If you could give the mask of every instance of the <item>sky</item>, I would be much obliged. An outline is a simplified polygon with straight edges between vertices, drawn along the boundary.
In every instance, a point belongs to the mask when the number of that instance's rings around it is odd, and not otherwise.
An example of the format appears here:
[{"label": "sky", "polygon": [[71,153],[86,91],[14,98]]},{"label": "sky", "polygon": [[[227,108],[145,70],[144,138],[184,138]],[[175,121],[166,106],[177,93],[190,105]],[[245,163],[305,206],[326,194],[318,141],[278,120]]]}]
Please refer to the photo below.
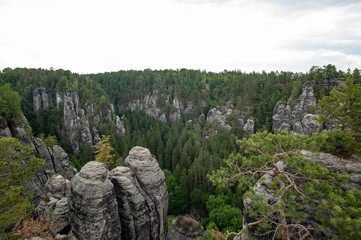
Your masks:
[{"label": "sky", "polygon": [[348,69],[361,68],[361,0],[190,0],[10,0],[0,0],[0,70],[8,67],[49,68],[69,70],[80,73],[94,73],[124,70],[163,69],[178,69],[182,68],[197,69],[215,72],[226,70],[239,70],[243,72],[262,71],[282,71],[307,72],[313,66],[320,66],[331,64],[344,71]]}]

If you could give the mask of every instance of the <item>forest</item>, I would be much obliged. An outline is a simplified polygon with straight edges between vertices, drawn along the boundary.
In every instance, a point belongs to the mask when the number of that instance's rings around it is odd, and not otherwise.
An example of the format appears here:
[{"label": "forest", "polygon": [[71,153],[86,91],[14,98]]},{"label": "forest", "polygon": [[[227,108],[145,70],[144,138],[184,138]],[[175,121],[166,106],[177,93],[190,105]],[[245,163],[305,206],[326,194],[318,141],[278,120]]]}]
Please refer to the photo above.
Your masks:
[{"label": "forest", "polygon": [[[90,126],[97,126],[103,142],[109,144],[109,158],[106,162],[110,168],[121,165],[133,146],[147,147],[157,160],[166,177],[166,183],[169,195],[169,215],[174,216],[191,214],[199,220],[206,231],[208,239],[234,235],[243,230],[244,198],[254,199],[254,206],[258,206],[259,212],[250,211],[249,216],[255,218],[261,214],[266,220],[258,227],[267,229],[265,223],[275,221],[271,216],[281,208],[288,220],[301,210],[300,204],[314,198],[328,212],[329,220],[321,212],[317,222],[317,232],[311,228],[306,229],[316,237],[330,239],[325,226],[333,229],[332,235],[336,239],[343,239],[342,235],[348,233],[351,239],[359,239],[361,231],[361,191],[344,192],[337,182],[344,180],[340,176],[315,167],[313,163],[304,160],[294,149],[328,152],[346,158],[361,153],[360,134],[361,101],[360,96],[361,75],[358,69],[343,72],[331,64],[321,67],[312,67],[308,73],[278,72],[257,72],[225,71],[218,73],[187,69],[169,70],[154,70],[109,72],[96,74],[79,74],[61,69],[55,70],[18,68],[14,69],[7,68],[0,71],[0,100],[1,114],[9,121],[21,111],[29,123],[35,136],[40,137],[47,144],[59,144],[65,149],[71,160],[71,164],[79,170],[87,162],[96,159],[97,155],[92,146],[85,144],[81,145],[81,154],[74,154],[69,143],[61,132],[64,127],[64,110],[56,104],[57,93],[70,91],[79,93],[80,104],[83,108],[88,100],[95,104],[95,112],[100,112],[113,104],[116,114],[123,117],[125,124],[125,134],[116,134],[115,125],[102,118],[99,123],[90,121]],[[316,133],[311,136],[293,137],[292,133],[281,132],[277,135],[271,134],[273,111],[274,107],[279,100],[297,99],[301,92],[303,84],[308,81],[315,81],[314,94],[318,103],[319,121],[326,123],[338,119],[336,123],[342,125],[341,129]],[[310,189],[301,196],[301,200],[297,200],[297,188],[293,185],[284,191],[277,192],[285,200],[274,208],[272,213],[254,194],[251,190],[253,186],[271,166],[274,158],[279,158],[289,164],[292,173],[299,172],[309,179],[325,179],[334,185],[323,182],[307,181],[299,184]],[[231,131],[226,131],[213,122],[206,121],[205,117],[210,110],[231,101],[235,109],[246,113],[254,122],[254,135],[249,135],[236,123],[238,119],[231,114],[227,121],[232,127]],[[140,99],[150,93],[157,95],[156,106],[165,116],[166,121],[162,121],[147,114],[145,110],[133,111],[127,106],[131,103]],[[338,92],[345,91],[350,109],[341,108],[338,116],[332,116],[336,112],[331,109],[343,102],[334,90],[324,90],[318,83],[332,79],[346,79],[347,90],[339,88]],[[48,108],[35,112],[33,105],[33,92],[40,87],[45,87],[53,100]],[[172,104],[176,98],[185,108],[191,106],[189,111],[183,111],[180,117],[173,121],[170,116],[177,110]],[[257,167],[263,171],[251,173],[252,177],[242,175],[230,184],[227,178]],[[284,238],[286,226],[281,224],[274,234],[277,238]],[[5,99],[11,92],[16,92],[15,101]],[[283,182],[287,182],[287,173],[279,177]],[[8,106],[14,102],[18,102],[19,106]],[[303,222],[295,217],[291,222]],[[345,219],[348,230],[341,224]],[[294,238],[305,236],[304,231]],[[348,118],[341,119],[346,111]],[[276,155],[282,152],[287,156]],[[325,196],[317,195],[324,191]],[[275,189],[280,187],[274,182]],[[338,200],[331,204],[333,198]],[[301,214],[300,218],[307,218]]]}]

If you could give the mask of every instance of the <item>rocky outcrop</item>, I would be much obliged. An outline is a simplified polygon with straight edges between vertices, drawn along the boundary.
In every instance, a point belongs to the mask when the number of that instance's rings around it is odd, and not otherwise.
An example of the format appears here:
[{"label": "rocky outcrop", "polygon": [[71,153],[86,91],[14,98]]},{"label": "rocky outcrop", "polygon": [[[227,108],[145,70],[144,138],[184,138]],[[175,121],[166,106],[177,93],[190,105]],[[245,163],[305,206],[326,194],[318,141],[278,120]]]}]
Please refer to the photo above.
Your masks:
[{"label": "rocky outcrop", "polygon": [[204,233],[203,228],[199,222],[190,217],[186,216],[181,216],[177,218],[177,219],[173,221],[169,231],[168,238],[174,240],[197,240],[199,236],[200,237],[204,237]]},{"label": "rocky outcrop", "polygon": [[115,118],[116,124],[116,133],[120,135],[121,133],[122,135],[126,134],[125,127],[125,119],[124,115],[120,118],[117,114]]},{"label": "rocky outcrop", "polygon": [[36,205],[46,196],[44,188],[45,184],[51,175],[56,173],[63,174],[66,178],[71,179],[77,171],[70,166],[70,162],[68,157],[64,150],[60,146],[55,145],[51,148],[49,148],[43,143],[41,139],[33,137],[31,130],[27,121],[25,117],[21,115],[11,122],[8,122],[4,117],[0,115],[0,138],[9,137],[14,137],[19,139],[23,146],[31,146],[34,150],[34,154],[38,155],[43,157],[45,161],[45,166],[37,172],[32,181],[28,183],[28,185],[33,196],[32,203]]},{"label": "rocky outcrop", "polygon": [[246,123],[245,123],[243,128],[245,132],[249,134],[250,135],[252,135],[254,132],[254,121],[252,119],[248,119]]},{"label": "rocky outcrop", "polygon": [[165,177],[156,160],[153,158],[148,149],[140,147],[133,147],[125,161],[125,167],[118,166],[109,173],[109,172],[103,164],[98,162],[89,162],[83,167],[79,173],[75,175],[71,181],[69,200],[69,214],[73,235],[79,239],[107,239],[156,240],[158,239],[163,240],[167,239],[167,222],[168,194],[165,183]]},{"label": "rocky outcrop", "polygon": [[81,107],[78,93],[69,90],[64,93],[64,100],[63,98],[64,106],[64,126],[68,142],[71,147],[73,154],[77,155],[81,153],[80,147],[87,144],[91,146],[95,145],[99,139],[99,135],[93,135],[90,129],[88,120],[86,117],[84,109]]},{"label": "rocky outcrop", "polygon": [[161,111],[157,104],[158,95],[158,91],[154,90],[154,91],[147,94],[142,98],[129,103],[125,105],[123,105],[119,104],[119,109],[123,109],[126,110],[128,109],[132,111],[138,111],[143,110],[146,114],[159,120],[163,122],[167,122],[167,119],[165,113]]},{"label": "rocky outcrop", "polygon": [[67,234],[70,229],[70,221],[68,213],[68,196],[70,192],[70,181],[66,179],[61,175],[57,174],[53,174],[48,180],[45,185],[45,197],[39,204],[34,211],[35,216],[50,216],[50,219],[55,222],[55,233],[63,233]]},{"label": "rocky outcrop", "polygon": [[350,180],[343,183],[343,187],[347,190],[361,190],[361,161],[358,156],[354,156],[349,160],[340,158],[331,154],[325,153],[321,153],[317,154],[304,150],[300,151],[303,155],[303,156],[318,164],[332,172],[335,172],[344,175],[348,174],[351,178]]},{"label": "rocky outcrop", "polygon": [[316,115],[306,112],[312,107],[316,107],[316,99],[314,96],[314,92],[313,87],[315,83],[313,82],[306,82],[302,87],[302,92],[295,104],[293,108],[291,108],[292,96],[287,103],[283,100],[278,101],[275,106],[273,112],[273,124],[272,129],[274,133],[277,133],[277,130],[282,130],[293,131],[296,133],[305,135],[308,134],[312,134],[313,132],[317,132],[323,129],[323,125],[315,119]]},{"label": "rocky outcrop", "polygon": [[51,95],[47,93],[47,91],[45,87],[37,87],[33,92],[33,108],[36,113],[38,113],[40,109],[47,109],[51,104]]},{"label": "rocky outcrop", "polygon": [[151,239],[151,228],[152,222],[149,220],[156,218],[155,206],[151,199],[148,196],[141,188],[132,171],[128,168],[119,166],[111,171],[111,180],[114,185],[117,200],[118,204],[118,208],[122,231],[122,239],[136,240]]},{"label": "rocky outcrop", "polygon": [[343,78],[339,79],[335,78],[333,79],[328,79],[322,80],[320,84],[323,89],[326,90],[330,90],[339,85],[344,83],[345,81],[345,79]]},{"label": "rocky outcrop", "polygon": [[[143,110],[146,114],[163,122],[167,122],[168,120],[173,121],[180,119],[183,114],[191,113],[193,106],[191,102],[184,103],[175,95],[171,100],[169,95],[165,96],[157,90],[153,90],[144,96],[131,102],[121,104],[121,103],[118,104],[118,108],[124,110],[139,111]],[[169,116],[166,114],[164,109],[162,110],[159,103],[160,99],[164,99],[163,105],[167,105],[169,108]]]},{"label": "rocky outcrop", "polygon": [[109,172],[104,165],[98,162],[91,161],[84,166],[79,173],[75,175],[71,181],[69,200],[69,213],[71,224],[72,232],[77,239],[92,239],[96,240],[101,239],[121,239],[121,227],[118,212],[118,207],[112,182],[108,178]]},{"label": "rocky outcrop", "polygon": [[[218,106],[209,110],[209,111],[206,118],[208,123],[215,122],[216,122],[217,126],[221,128],[226,131],[228,131],[232,129],[231,123],[230,122],[231,118],[233,118],[237,119],[236,124],[238,126],[242,127],[246,133],[247,132],[251,136],[254,132],[254,121],[250,118],[247,119],[249,111],[243,112],[235,109],[231,101],[227,102],[225,106]],[[245,122],[246,118],[247,120],[245,124]]]},{"label": "rocky outcrop", "polygon": [[125,166],[132,170],[139,184],[140,190],[148,205],[149,209],[149,214],[151,226],[151,239],[158,239],[162,240],[166,239],[167,233],[167,220],[168,198],[168,194],[165,182],[165,177],[156,160],[152,156],[148,149],[140,147],[134,147],[129,153],[128,157],[124,161]]}]

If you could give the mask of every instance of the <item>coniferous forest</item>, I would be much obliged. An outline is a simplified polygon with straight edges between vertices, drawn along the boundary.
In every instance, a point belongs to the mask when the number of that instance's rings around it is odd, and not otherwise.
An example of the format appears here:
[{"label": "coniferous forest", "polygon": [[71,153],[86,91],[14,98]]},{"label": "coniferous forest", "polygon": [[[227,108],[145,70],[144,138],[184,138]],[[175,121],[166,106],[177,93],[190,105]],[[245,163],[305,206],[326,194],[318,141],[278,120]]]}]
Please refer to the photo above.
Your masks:
[{"label": "coniferous forest", "polygon": [[[330,153],[338,157],[360,161],[361,147],[360,125],[361,109],[361,76],[358,68],[344,72],[331,65],[312,67],[307,73],[222,71],[218,73],[187,69],[169,70],[132,70],[91,74],[79,74],[61,69],[48,69],[7,68],[0,71],[0,114],[10,121],[22,112],[29,124],[34,135],[42,139],[47,146],[60,145],[68,154],[72,166],[79,170],[88,162],[95,160],[102,161],[111,169],[122,164],[133,146],[141,146],[149,149],[163,171],[169,196],[168,211],[170,218],[182,215],[191,215],[199,220],[206,233],[206,239],[228,239],[247,231],[257,239],[361,239],[361,190],[345,191],[341,183],[349,180],[349,176],[341,176],[317,165],[300,155],[300,150]],[[281,100],[285,100],[292,110],[302,92],[302,86],[307,82],[312,82],[317,105],[308,112],[319,115],[318,121],[328,126],[338,126],[308,135],[296,135],[284,131],[274,135],[272,127],[275,105]],[[63,102],[57,101],[59,94],[76,92],[79,97],[79,106],[86,110],[84,116],[89,122],[89,129],[95,129],[101,138],[99,145],[80,142],[79,151],[75,151],[65,132]],[[272,169],[275,179],[271,183],[274,193],[280,201],[268,204],[256,194],[253,188]],[[34,110],[34,93],[43,87],[49,96],[48,106]],[[209,112],[216,108],[228,117],[223,121],[229,128],[222,127],[217,121],[209,121]],[[118,133],[118,126],[108,112],[113,106],[115,115],[120,116],[124,129]],[[333,88],[322,88],[324,82],[335,79],[346,83]],[[247,119],[253,120],[254,126],[252,135],[243,128]],[[315,213],[312,224],[306,220],[309,214],[304,207],[307,203]],[[12,224],[1,227],[0,231],[5,232],[11,230]],[[253,225],[244,225],[244,213],[249,223],[258,223]],[[276,164],[280,161],[286,165],[282,170]],[[1,200],[1,208],[10,203]],[[3,142],[9,144],[19,147],[15,142]],[[75,138],[82,133],[80,128],[79,133],[75,133]],[[245,122],[240,123],[240,115]],[[92,112],[87,110],[91,104]],[[25,211],[31,212],[27,206]]]}]

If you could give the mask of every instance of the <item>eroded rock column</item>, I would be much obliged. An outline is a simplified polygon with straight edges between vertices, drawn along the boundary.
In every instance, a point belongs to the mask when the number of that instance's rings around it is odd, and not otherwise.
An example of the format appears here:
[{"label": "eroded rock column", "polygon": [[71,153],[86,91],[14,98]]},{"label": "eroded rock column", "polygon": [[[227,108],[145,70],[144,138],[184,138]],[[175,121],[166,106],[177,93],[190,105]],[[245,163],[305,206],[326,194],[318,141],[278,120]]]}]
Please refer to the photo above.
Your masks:
[{"label": "eroded rock column", "polygon": [[91,161],[84,166],[79,173],[74,176],[71,181],[71,186],[69,198],[69,213],[72,229],[74,236],[81,240],[98,240],[105,239],[103,240],[121,239],[121,227],[119,219],[117,202],[115,196],[113,185],[108,178],[109,172],[102,163]]}]

